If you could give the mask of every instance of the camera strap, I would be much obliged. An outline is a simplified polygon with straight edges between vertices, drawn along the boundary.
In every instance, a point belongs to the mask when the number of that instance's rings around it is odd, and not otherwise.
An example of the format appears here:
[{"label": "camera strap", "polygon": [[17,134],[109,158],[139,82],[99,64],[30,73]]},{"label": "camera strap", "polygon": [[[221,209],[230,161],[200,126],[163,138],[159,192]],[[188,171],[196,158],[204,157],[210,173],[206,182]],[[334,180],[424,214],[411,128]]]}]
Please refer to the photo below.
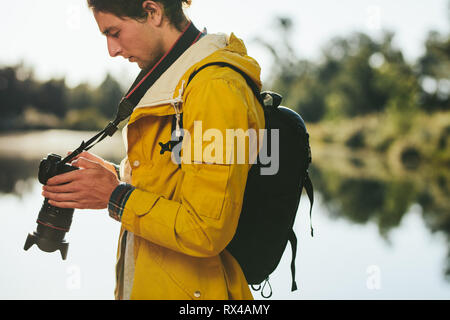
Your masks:
[{"label": "camera strap", "polygon": [[60,161],[60,164],[67,163],[84,151],[87,151],[107,137],[113,135],[118,129],[119,124],[130,116],[136,106],[148,90],[162,75],[188,48],[195,43],[196,43],[202,34],[194,25],[191,21],[183,31],[181,35],[168,52],[152,67],[147,69],[143,69],[139,74],[131,87],[119,103],[118,110],[115,119],[108,124],[104,129],[86,142],[84,140],[79,147],[64,159]]}]

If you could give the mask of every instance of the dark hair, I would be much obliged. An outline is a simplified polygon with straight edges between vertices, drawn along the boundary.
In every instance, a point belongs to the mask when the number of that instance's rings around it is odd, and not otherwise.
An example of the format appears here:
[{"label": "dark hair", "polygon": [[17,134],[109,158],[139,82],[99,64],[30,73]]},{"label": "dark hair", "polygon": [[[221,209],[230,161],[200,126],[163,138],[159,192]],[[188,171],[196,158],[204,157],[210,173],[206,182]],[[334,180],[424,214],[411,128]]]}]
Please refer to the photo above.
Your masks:
[{"label": "dark hair", "polygon": [[[94,10],[104,12],[111,13],[121,18],[125,17],[132,18],[136,20],[145,20],[148,14],[143,8],[143,4],[144,0],[87,0],[88,6]],[[182,27],[182,24],[185,20],[182,5],[184,4],[188,6],[191,4],[191,0],[153,0],[162,4],[164,8],[164,14],[175,27],[180,31]]]}]

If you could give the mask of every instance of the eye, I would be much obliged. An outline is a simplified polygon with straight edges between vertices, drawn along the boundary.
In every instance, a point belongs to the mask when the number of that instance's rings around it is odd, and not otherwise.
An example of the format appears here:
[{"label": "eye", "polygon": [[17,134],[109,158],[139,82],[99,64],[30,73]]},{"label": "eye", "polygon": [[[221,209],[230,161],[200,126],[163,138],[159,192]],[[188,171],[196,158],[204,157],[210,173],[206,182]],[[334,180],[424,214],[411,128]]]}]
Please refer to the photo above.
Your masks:
[{"label": "eye", "polygon": [[116,38],[118,38],[119,37],[120,31],[117,32],[113,34],[111,34],[111,37]]}]

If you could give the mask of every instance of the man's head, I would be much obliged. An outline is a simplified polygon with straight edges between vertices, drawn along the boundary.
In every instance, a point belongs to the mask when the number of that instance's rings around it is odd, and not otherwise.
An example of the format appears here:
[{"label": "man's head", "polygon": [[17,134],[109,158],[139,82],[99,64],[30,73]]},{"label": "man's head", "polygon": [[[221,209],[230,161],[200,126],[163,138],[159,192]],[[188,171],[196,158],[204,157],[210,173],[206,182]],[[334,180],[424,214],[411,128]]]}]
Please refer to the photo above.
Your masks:
[{"label": "man's head", "polygon": [[113,57],[122,56],[132,62],[137,62],[140,68],[143,69],[151,67],[160,59],[176,40],[180,34],[181,30],[187,25],[188,21],[183,11],[183,4],[189,5],[192,0],[130,0],[126,1],[120,0],[87,0],[89,6],[93,11],[96,20],[101,32],[107,37],[107,41],[109,54]]}]

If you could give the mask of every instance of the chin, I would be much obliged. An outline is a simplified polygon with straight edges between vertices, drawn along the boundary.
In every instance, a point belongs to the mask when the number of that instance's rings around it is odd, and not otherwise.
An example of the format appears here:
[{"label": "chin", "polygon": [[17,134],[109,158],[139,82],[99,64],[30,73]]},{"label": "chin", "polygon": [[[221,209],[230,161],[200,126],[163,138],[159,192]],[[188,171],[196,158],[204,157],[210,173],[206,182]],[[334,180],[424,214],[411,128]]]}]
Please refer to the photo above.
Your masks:
[{"label": "chin", "polygon": [[140,69],[147,69],[148,67],[148,65],[144,63],[140,62],[137,62],[137,66],[138,65]]}]

